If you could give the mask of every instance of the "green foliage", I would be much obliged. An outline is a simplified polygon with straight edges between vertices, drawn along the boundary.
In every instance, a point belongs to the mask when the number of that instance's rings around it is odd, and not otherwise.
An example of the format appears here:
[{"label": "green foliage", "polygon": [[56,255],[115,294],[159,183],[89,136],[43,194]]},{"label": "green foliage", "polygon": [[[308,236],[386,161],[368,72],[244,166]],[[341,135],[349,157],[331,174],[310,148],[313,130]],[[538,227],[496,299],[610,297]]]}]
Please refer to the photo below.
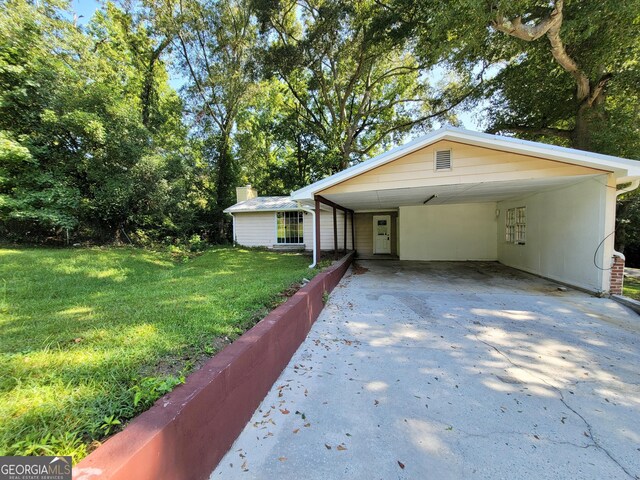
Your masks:
[{"label": "green foliage", "polygon": [[153,404],[157,399],[169,392],[178,385],[184,383],[185,379],[184,375],[178,376],[180,377],[169,376],[163,378],[157,377],[147,377],[142,379],[139,384],[133,386],[131,390],[134,393],[133,402],[134,407],[147,408]]},{"label": "green foliage", "polygon": [[183,212],[193,206],[194,186],[184,180],[190,175],[191,151],[187,138],[187,130],[181,121],[182,103],[168,84],[166,68],[157,57],[149,67],[149,55],[159,47],[141,23],[136,24],[133,17],[110,3],[92,19],[85,32],[65,19],[64,3],[39,2],[35,5],[25,0],[12,0],[0,13],[0,232],[11,239],[65,237],[62,233],[112,241],[122,230],[144,229],[153,236],[172,235],[195,229]]}]

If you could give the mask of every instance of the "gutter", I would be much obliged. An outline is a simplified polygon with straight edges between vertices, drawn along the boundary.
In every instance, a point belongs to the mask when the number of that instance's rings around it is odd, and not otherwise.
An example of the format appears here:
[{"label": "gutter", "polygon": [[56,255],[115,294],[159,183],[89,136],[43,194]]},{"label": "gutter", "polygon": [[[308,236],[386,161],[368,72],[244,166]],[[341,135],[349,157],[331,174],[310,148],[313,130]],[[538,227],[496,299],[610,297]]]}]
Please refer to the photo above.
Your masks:
[{"label": "gutter", "polygon": [[616,191],[616,197],[620,197],[619,196],[634,190],[638,188],[639,185],[640,187],[640,179],[639,179],[632,181],[630,185],[627,187],[620,190]]},{"label": "gutter", "polygon": [[[630,185],[627,187],[620,190],[616,191],[616,199],[620,196],[636,189],[640,186],[640,179],[639,179],[632,181]],[[619,252],[614,249],[613,254],[613,256],[617,256],[621,258],[622,258],[623,262],[625,260],[625,256],[620,252]]]}]

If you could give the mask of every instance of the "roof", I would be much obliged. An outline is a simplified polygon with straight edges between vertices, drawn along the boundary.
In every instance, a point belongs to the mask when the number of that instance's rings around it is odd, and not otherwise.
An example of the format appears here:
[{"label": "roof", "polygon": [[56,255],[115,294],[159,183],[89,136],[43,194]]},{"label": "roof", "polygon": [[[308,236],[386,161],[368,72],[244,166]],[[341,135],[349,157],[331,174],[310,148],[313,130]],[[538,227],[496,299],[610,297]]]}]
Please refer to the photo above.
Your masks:
[{"label": "roof", "polygon": [[462,143],[533,156],[613,172],[616,176],[619,183],[629,182],[635,179],[640,179],[640,161],[632,160],[580,150],[485,133],[447,126],[349,168],[291,193],[291,199],[295,201],[312,200],[315,194],[330,187],[428,146],[441,140],[450,140]]},{"label": "roof", "polygon": [[298,210],[300,209],[296,201],[294,201],[288,196],[265,196],[263,197],[256,197],[236,204],[224,210],[225,213],[238,213],[247,212],[266,211],[264,212],[275,211]]}]

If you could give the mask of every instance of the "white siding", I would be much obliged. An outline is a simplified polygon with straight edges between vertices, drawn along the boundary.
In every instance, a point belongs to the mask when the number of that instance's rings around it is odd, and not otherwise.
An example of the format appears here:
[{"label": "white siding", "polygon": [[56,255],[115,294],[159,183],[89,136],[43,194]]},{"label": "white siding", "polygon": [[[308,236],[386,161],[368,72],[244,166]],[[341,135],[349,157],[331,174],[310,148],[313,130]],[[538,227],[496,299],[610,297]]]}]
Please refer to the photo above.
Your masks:
[{"label": "white siding", "polygon": [[498,255],[496,236],[497,229],[496,210],[496,203],[477,203],[479,204],[431,205],[400,207],[400,260],[419,260],[423,261],[436,260],[462,261],[467,260],[496,260]]},{"label": "white siding", "polygon": [[238,213],[234,214],[236,242],[240,245],[250,247],[255,247],[259,246],[268,247],[272,247],[276,242],[275,234],[276,236],[275,212],[252,212],[250,213]]},{"label": "white siding", "polygon": [[[334,250],[333,220],[333,214],[331,210],[327,211],[321,210],[321,236],[320,240],[321,246],[321,250]],[[304,218],[304,231],[305,247],[308,251],[313,249],[313,216],[307,213]],[[338,209],[336,221],[338,234],[338,248],[343,250],[344,240],[344,213]],[[349,214],[347,217],[347,250],[352,249],[351,218]]]},{"label": "white siding", "polygon": [[[239,245],[251,247],[259,246],[273,248],[276,244],[276,212],[248,212],[234,214],[235,222],[235,240]],[[321,218],[321,250],[334,250],[333,224],[333,216],[332,211],[322,211]],[[313,217],[310,213],[304,211],[303,222],[303,230],[304,248],[308,250],[313,250],[313,236],[314,232]],[[344,243],[344,214],[338,210],[337,215],[338,239],[338,248],[342,250]],[[349,215],[347,221],[347,249],[352,249],[351,228],[351,220]]]},{"label": "white siding", "polygon": [[[612,216],[605,211],[615,209],[615,204],[611,200],[607,185],[607,175],[602,175],[562,189],[541,193],[517,200],[497,203],[501,213],[498,223],[498,259],[503,264],[593,291],[608,290],[609,274],[605,275],[594,264],[594,255],[600,243],[612,230],[611,222],[607,222],[606,218]],[[505,242],[505,215],[507,209],[526,205],[527,212],[526,245],[516,245]],[[596,261],[600,267],[609,268],[612,248],[609,242],[600,247]]]}]

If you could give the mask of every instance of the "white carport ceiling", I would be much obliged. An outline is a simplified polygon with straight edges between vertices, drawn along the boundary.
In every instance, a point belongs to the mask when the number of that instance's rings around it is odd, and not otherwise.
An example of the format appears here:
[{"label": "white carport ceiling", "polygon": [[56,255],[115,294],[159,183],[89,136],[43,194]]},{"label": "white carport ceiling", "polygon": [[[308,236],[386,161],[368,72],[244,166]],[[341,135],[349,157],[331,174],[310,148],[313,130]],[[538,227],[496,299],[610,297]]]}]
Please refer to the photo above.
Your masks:
[{"label": "white carport ceiling", "polygon": [[569,185],[587,181],[600,181],[596,175],[581,175],[579,176],[556,177],[511,181],[456,184],[410,188],[405,188],[346,193],[326,194],[326,198],[338,204],[356,211],[361,210],[392,209],[402,206],[419,205],[433,195],[437,196],[427,203],[433,205],[470,203],[495,202],[507,200],[565,187]]}]

